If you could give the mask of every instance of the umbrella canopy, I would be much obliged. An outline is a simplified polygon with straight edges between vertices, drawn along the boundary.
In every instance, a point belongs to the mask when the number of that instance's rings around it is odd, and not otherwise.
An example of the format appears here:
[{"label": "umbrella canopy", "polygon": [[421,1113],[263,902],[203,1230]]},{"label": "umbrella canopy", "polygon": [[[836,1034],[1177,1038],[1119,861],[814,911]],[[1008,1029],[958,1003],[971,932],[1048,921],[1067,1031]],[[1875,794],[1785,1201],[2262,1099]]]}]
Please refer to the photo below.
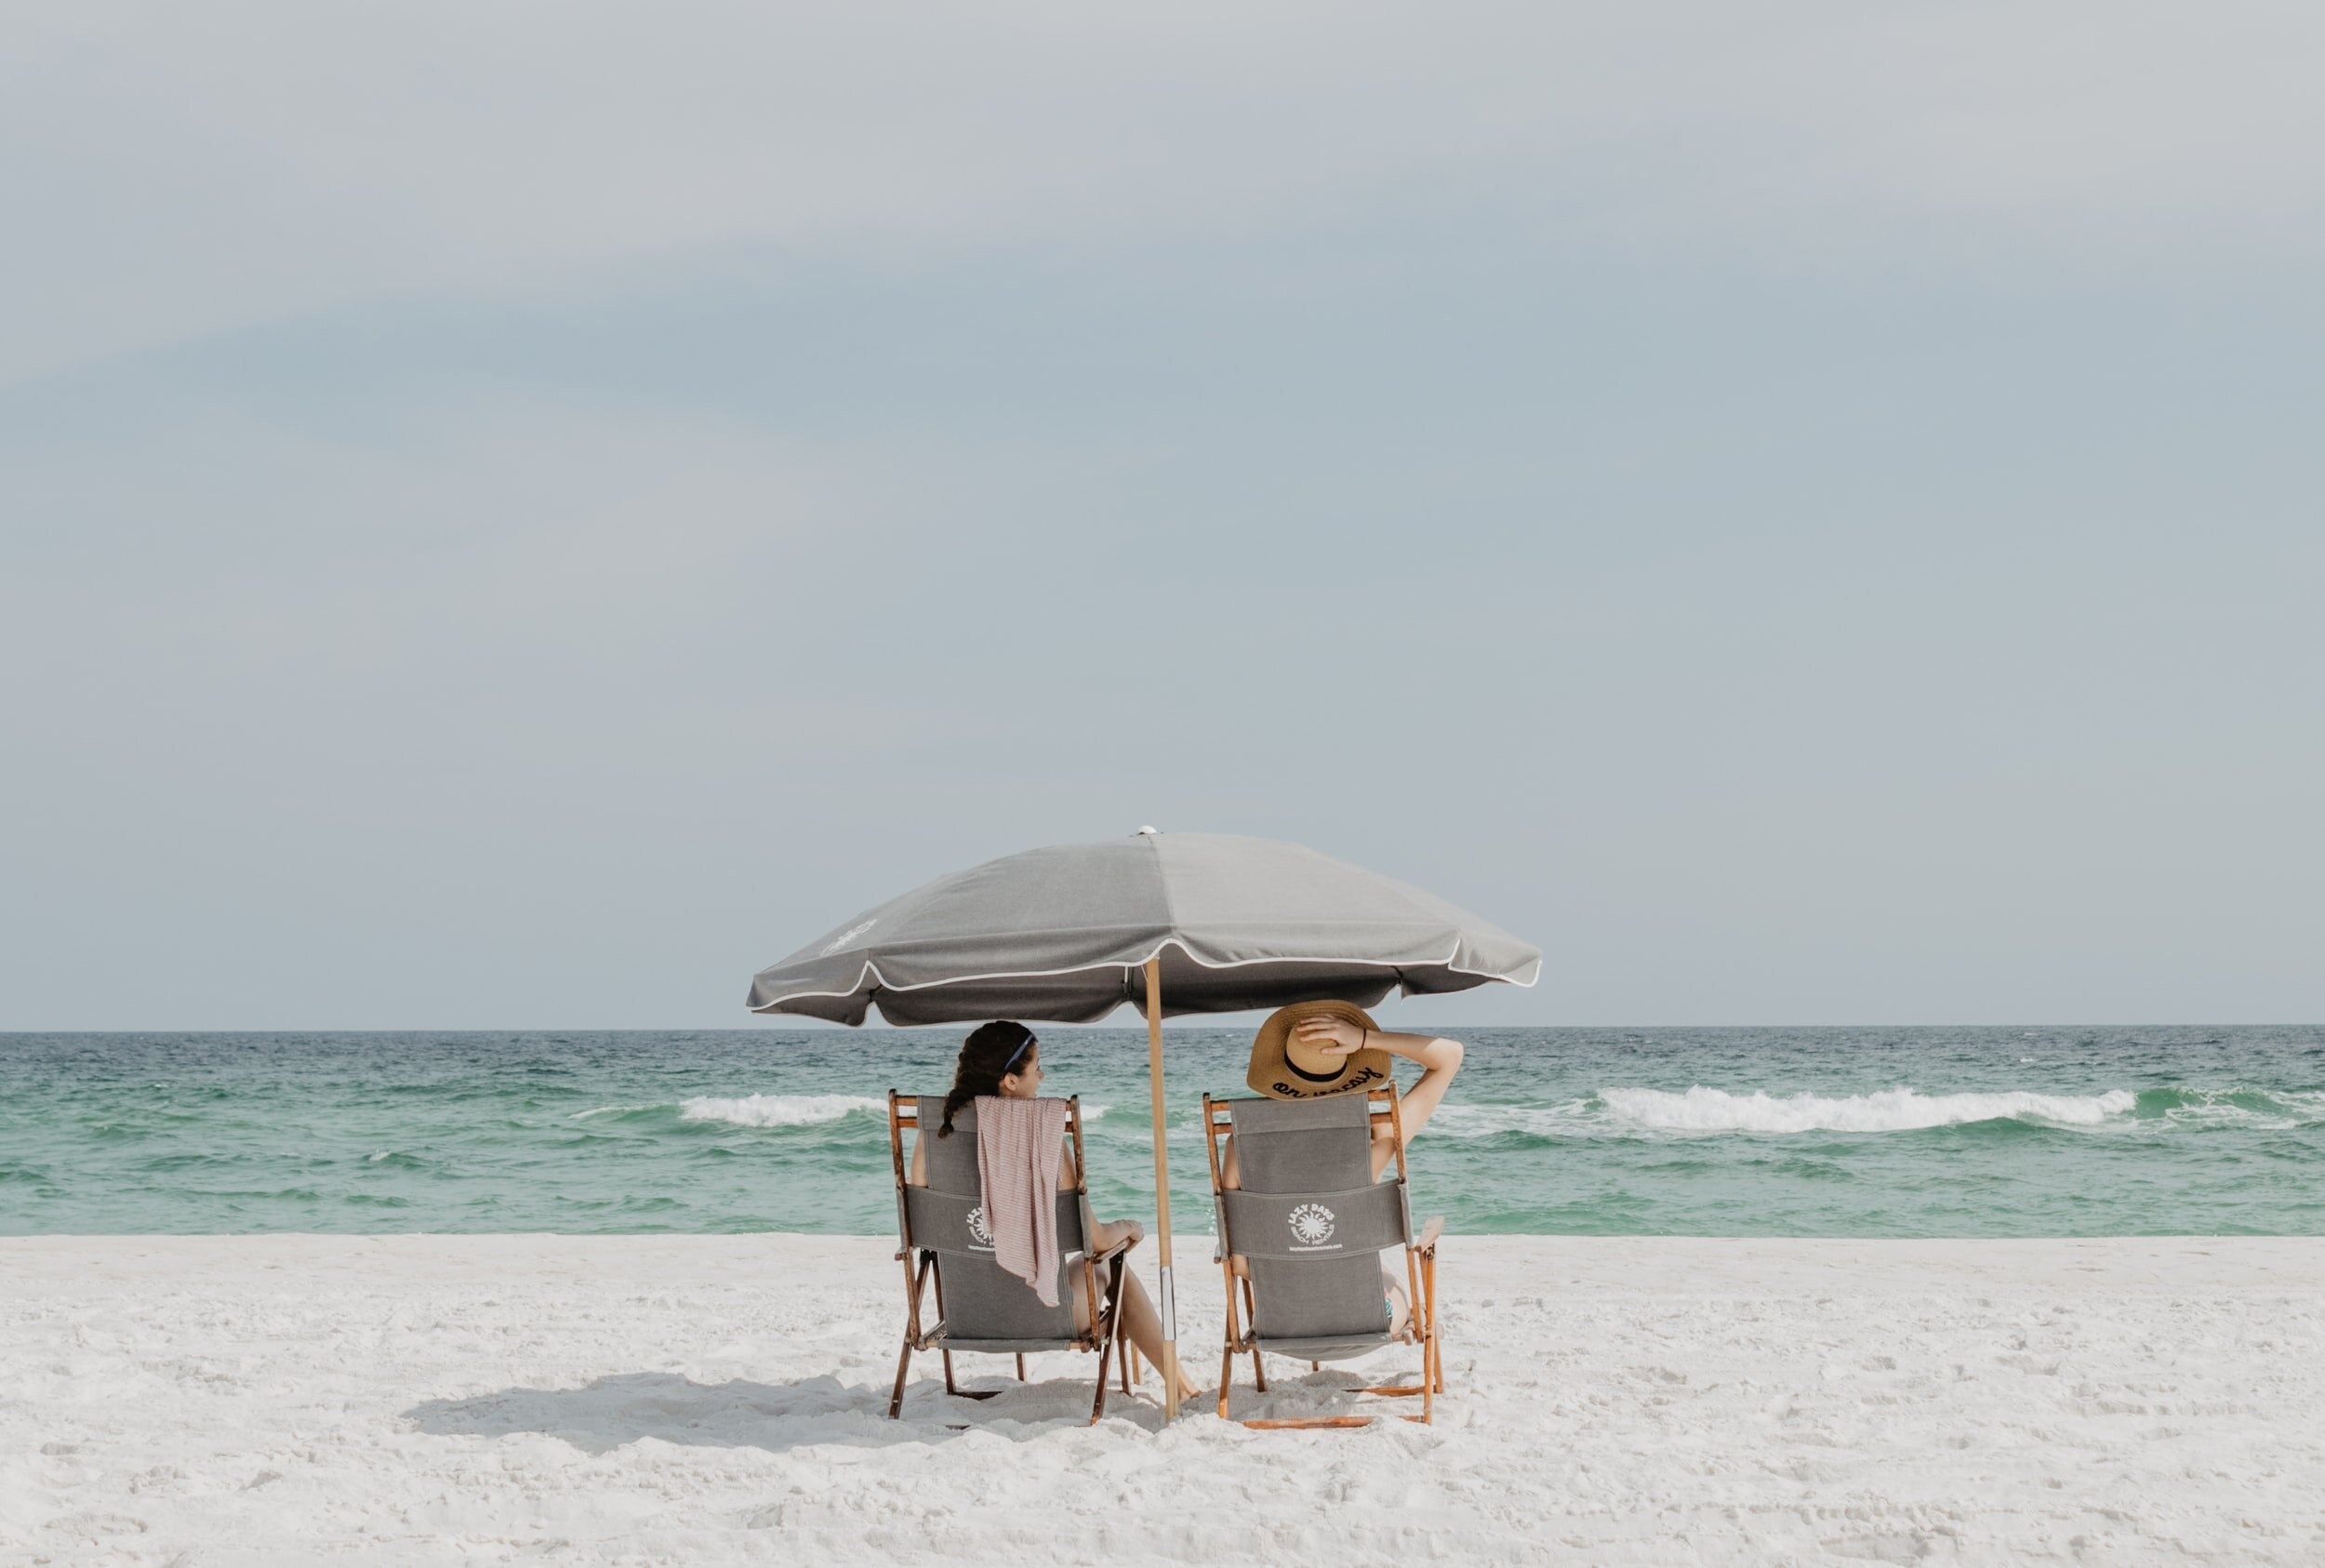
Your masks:
[{"label": "umbrella canopy", "polygon": [[1124,1003],[1145,1005],[1147,963],[1158,959],[1164,1015],[1267,1008],[1330,997],[1370,1005],[1389,995],[1457,991],[1498,980],[1532,986],[1540,974],[1540,950],[1428,893],[1291,844],[1225,834],[1147,831],[1123,839],[1035,849],[944,877],[856,916],[754,977],[750,1007],[859,1025],[873,1006],[894,1025],[937,1024],[1003,1016],[1061,1022],[1093,1022]]}]

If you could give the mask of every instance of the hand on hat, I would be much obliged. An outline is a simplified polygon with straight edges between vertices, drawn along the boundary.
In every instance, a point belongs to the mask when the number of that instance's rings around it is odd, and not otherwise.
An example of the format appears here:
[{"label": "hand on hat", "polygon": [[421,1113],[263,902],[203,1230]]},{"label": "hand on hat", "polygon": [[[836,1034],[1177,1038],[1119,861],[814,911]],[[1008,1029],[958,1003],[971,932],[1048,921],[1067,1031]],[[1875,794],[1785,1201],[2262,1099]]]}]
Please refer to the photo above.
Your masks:
[{"label": "hand on hat", "polygon": [[1364,1031],[1355,1025],[1335,1017],[1321,1015],[1313,1015],[1299,1020],[1295,1029],[1295,1036],[1303,1046],[1322,1054],[1337,1056],[1352,1055],[1362,1047]]}]

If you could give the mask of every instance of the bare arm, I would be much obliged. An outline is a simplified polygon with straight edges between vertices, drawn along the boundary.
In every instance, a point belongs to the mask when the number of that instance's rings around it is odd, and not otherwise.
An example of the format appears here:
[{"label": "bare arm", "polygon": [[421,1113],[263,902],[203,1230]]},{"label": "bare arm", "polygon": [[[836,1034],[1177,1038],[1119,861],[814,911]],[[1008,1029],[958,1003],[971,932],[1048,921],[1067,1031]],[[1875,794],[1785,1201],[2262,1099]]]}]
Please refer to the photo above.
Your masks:
[{"label": "bare arm", "polygon": [[[1400,1097],[1400,1119],[1405,1142],[1409,1144],[1438,1109],[1459,1069],[1465,1050],[1459,1041],[1415,1034],[1363,1030],[1360,1026],[1328,1017],[1312,1017],[1301,1021],[1297,1031],[1304,1044],[1344,1056],[1363,1048],[1375,1048],[1420,1064],[1425,1070],[1422,1077]],[[1376,1179],[1397,1152],[1395,1136],[1384,1130],[1375,1133],[1371,1152],[1373,1174]]]},{"label": "bare arm", "polygon": [[[1304,1020],[1298,1028],[1305,1043],[1344,1056],[1362,1048],[1378,1048],[1421,1064],[1426,1071],[1413,1088],[1400,1096],[1400,1118],[1405,1140],[1408,1144],[1440,1106],[1460,1066],[1464,1054],[1461,1043],[1450,1039],[1366,1030],[1336,1019],[1320,1017]],[[1384,1130],[1375,1134],[1371,1149],[1372,1174],[1376,1180],[1397,1152],[1394,1137]],[[1231,1136],[1226,1141],[1222,1183],[1229,1189],[1240,1188],[1240,1169]]]},{"label": "bare arm", "polygon": [[1404,1137],[1408,1143],[1434,1114],[1443,1099],[1464,1059],[1464,1047],[1460,1042],[1447,1038],[1398,1033],[1374,1033],[1367,1043],[1423,1065],[1425,1071],[1414,1086],[1401,1096],[1400,1112]]}]

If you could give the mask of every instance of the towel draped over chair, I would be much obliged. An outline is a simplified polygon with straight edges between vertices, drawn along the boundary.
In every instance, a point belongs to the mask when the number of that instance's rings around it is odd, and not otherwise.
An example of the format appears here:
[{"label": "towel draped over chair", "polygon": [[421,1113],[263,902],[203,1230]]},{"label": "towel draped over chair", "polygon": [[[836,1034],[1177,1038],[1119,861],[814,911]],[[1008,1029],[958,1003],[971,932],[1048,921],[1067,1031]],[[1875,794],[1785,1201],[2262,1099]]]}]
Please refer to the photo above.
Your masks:
[{"label": "towel draped over chair", "polygon": [[1056,1208],[1061,1147],[1068,1126],[1068,1104],[1062,1099],[1018,1099],[1003,1096],[976,1097],[976,1136],[984,1216],[993,1239],[994,1261],[1031,1286],[1045,1308],[1059,1306]]}]

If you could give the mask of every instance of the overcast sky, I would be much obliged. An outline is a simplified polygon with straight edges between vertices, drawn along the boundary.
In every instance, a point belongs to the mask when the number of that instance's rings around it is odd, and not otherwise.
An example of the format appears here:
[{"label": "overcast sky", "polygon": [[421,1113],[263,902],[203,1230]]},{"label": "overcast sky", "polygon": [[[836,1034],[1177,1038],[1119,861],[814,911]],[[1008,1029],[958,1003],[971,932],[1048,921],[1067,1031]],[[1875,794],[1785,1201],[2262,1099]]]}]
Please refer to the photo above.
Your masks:
[{"label": "overcast sky", "polygon": [[2325,1017],[2325,14],[2310,4],[1412,6],[121,5],[12,5],[0,40],[0,1029],[737,1026],[751,971],[906,886],[1016,848],[1158,827],[1282,836],[1429,886],[1545,948],[1540,986],[1389,1005],[1392,1021],[1562,1023],[2314,1021]]}]

